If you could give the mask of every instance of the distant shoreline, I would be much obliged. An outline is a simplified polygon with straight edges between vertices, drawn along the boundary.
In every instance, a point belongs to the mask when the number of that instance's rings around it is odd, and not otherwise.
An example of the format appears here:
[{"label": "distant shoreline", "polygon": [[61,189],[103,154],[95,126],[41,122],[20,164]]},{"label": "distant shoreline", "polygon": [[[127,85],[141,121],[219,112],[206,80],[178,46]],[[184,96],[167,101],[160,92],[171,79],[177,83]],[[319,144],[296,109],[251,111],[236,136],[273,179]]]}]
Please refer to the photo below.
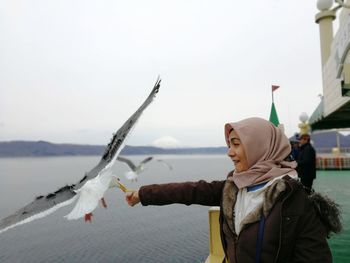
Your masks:
[{"label": "distant shoreline", "polygon": [[[0,141],[0,157],[37,157],[60,156],[85,156],[102,155],[105,149],[106,145],[94,145],[72,144],[57,144],[45,141]],[[126,145],[120,153],[124,155],[138,155],[173,154],[177,155],[184,154],[192,155],[199,154],[227,154],[227,146],[217,147],[170,148],[164,148],[149,146],[132,146]],[[332,148],[337,147],[337,143],[338,141],[341,148],[349,152],[350,148],[350,135],[345,136],[332,131],[323,133],[311,134],[311,140],[315,148],[317,153],[322,153],[326,154],[332,152]]]},{"label": "distant shoreline", "polygon": [[[9,142],[0,142],[0,158],[13,157],[41,157],[76,156],[101,156],[106,146],[94,145],[64,144],[56,144],[44,141],[11,141]],[[135,155],[176,154],[227,154],[227,147],[211,147],[189,148],[163,148],[148,146],[130,146],[126,145],[121,152],[122,155]]]}]

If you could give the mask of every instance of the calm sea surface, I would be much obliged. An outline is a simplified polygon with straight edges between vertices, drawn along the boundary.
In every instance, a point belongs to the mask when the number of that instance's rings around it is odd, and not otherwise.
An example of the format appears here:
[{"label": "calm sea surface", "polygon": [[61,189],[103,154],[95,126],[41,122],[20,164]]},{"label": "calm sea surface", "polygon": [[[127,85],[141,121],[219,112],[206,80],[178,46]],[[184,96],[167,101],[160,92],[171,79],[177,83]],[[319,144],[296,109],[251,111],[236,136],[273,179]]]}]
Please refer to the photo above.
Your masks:
[{"label": "calm sea surface", "polygon": [[[64,207],[46,217],[12,229],[0,235],[0,263],[33,262],[146,262],[152,263],[177,262],[204,262],[208,254],[208,207],[196,206],[173,205],[160,207],[143,207],[139,205],[132,208],[126,205],[123,193],[118,189],[106,193],[107,209],[99,208],[95,210],[92,223],[86,223],[82,220],[68,221],[62,217],[69,213],[73,206]],[[67,184],[75,183],[100,160],[100,156],[90,157],[19,158],[0,159],[0,218],[7,216],[33,200],[36,196],[54,191]],[[232,167],[230,160],[225,156],[155,156],[155,158],[165,160],[175,168],[171,172],[163,163],[155,161],[150,162],[145,172],[140,175],[137,183],[128,182],[124,177],[127,167],[121,163],[115,164],[114,171],[129,188],[136,188],[145,184],[180,181],[213,180],[223,179]],[[350,262],[350,192],[350,171],[346,172],[319,172],[315,185],[316,189],[335,199],[342,206],[345,229],[342,234],[331,238],[329,242],[334,256],[334,262]],[[130,156],[135,162],[140,161],[147,156]]]}]

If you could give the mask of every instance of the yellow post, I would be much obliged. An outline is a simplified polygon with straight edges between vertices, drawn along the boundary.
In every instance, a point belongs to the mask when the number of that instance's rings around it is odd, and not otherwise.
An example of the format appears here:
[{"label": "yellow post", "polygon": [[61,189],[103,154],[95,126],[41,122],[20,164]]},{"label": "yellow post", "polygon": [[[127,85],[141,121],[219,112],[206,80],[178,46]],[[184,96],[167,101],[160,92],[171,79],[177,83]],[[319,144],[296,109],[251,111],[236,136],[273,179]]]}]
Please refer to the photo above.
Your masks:
[{"label": "yellow post", "polygon": [[319,24],[320,40],[321,49],[321,53],[322,67],[324,66],[328,59],[331,51],[331,46],[333,39],[333,21],[336,17],[336,15],[334,10],[323,10],[317,14],[315,18],[315,22]]},{"label": "yellow post", "polygon": [[224,254],[221,242],[220,233],[220,229],[219,218],[220,208],[218,207],[211,207],[208,212],[209,214],[209,251],[210,253],[205,263],[222,263],[222,262],[224,258]]}]

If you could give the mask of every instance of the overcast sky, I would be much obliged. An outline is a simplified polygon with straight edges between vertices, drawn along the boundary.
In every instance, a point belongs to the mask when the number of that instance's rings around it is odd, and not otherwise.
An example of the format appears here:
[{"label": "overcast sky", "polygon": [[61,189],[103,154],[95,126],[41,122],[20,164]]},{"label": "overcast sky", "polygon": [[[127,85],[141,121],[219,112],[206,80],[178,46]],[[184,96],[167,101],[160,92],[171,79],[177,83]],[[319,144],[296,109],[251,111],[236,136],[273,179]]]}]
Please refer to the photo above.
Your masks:
[{"label": "overcast sky", "polygon": [[44,140],[56,143],[108,144],[111,136],[140,105],[150,92],[158,76],[162,79],[160,92],[154,101],[141,117],[127,143],[131,145],[149,145],[156,144],[191,146],[224,146],[223,129],[224,123],[254,116],[268,118],[271,106],[271,84],[281,85],[274,93],[275,103],[280,122],[284,124],[288,137],[298,131],[299,116],[302,111],[311,114],[320,101],[318,94],[322,93],[322,83],[318,26],[313,19],[317,12],[316,0],[259,0],[243,1],[221,0],[149,0],[145,1],[91,0],[0,0],[0,141],[21,140]]}]

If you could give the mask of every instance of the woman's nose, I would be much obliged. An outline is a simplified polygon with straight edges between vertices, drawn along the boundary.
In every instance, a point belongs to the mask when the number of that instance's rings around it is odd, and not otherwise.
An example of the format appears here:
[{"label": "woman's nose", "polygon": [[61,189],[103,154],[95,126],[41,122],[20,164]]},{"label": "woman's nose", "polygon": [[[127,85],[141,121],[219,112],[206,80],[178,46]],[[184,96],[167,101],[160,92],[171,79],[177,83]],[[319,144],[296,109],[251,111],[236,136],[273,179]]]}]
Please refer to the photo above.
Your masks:
[{"label": "woman's nose", "polygon": [[234,156],[235,154],[234,149],[233,151],[233,147],[229,147],[228,150],[227,155],[230,156]]}]

